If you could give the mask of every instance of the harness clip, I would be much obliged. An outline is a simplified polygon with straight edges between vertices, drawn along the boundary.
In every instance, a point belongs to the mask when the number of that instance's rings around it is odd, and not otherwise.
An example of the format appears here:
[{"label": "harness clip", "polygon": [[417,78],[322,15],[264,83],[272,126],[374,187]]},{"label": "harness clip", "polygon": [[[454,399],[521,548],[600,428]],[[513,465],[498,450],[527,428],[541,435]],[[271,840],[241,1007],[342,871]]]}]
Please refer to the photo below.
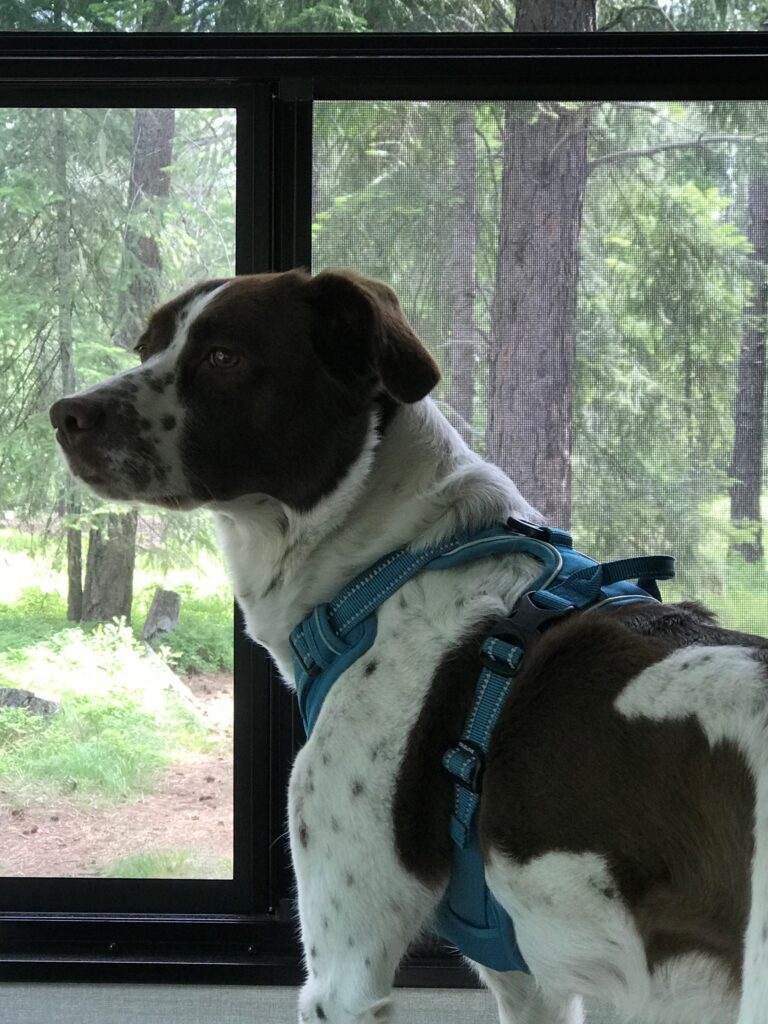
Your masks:
[{"label": "harness clip", "polygon": [[[537,639],[544,626],[552,620],[560,617],[573,610],[573,605],[564,606],[559,608],[548,608],[536,604],[533,599],[533,592],[524,594],[510,615],[497,621],[488,631],[488,635],[525,650],[531,642]],[[497,674],[507,674],[501,671]]]},{"label": "harness clip", "polygon": [[519,533],[534,539],[543,541],[548,543],[552,541],[551,532],[548,527],[538,525],[523,519],[518,519],[514,517],[509,517],[506,521],[505,528],[513,532]]}]

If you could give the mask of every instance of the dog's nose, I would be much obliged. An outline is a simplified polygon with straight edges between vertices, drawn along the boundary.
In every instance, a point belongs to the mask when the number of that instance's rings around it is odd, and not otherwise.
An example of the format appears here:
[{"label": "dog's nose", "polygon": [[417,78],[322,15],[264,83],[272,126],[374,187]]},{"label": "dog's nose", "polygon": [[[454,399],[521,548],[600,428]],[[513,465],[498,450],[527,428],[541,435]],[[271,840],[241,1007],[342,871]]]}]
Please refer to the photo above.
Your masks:
[{"label": "dog's nose", "polygon": [[104,415],[104,409],[102,405],[94,400],[80,397],[62,399],[53,404],[49,412],[51,422],[67,443],[73,444],[86,433],[96,427]]}]

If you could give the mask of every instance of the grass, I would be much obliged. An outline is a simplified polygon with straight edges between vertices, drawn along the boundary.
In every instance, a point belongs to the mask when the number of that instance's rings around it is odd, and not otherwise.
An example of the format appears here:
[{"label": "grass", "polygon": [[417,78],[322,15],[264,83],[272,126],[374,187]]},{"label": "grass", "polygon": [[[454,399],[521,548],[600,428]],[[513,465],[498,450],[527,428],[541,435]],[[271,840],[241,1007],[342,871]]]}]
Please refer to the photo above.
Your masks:
[{"label": "grass", "polygon": [[153,777],[182,749],[196,751],[214,748],[219,738],[205,730],[167,687],[163,669],[146,658],[144,648],[124,622],[83,626],[67,623],[62,598],[33,587],[20,591],[14,604],[0,605],[0,685],[23,688],[60,702],[60,710],[48,719],[29,714],[25,709],[0,708],[0,774],[19,803],[32,789],[84,801],[113,800],[151,791]]},{"label": "grass", "polygon": [[[181,618],[178,628],[162,640],[175,671],[188,674],[216,671],[232,671],[233,646],[232,597],[225,571],[217,559],[202,551],[197,565],[161,573],[154,569],[148,556],[140,552],[134,577],[134,596],[130,621],[139,636],[156,589],[160,586],[180,593],[182,598]],[[67,626],[65,594],[67,587],[66,572],[55,568],[58,551],[56,541],[3,528],[0,532],[0,651],[8,651],[8,643],[19,641],[21,647],[28,646],[25,641],[42,639]]]},{"label": "grass", "polygon": [[155,878],[232,879],[232,859],[204,855],[198,851],[178,850],[152,851],[144,852],[122,858],[103,868],[99,873],[101,877],[124,878]]}]

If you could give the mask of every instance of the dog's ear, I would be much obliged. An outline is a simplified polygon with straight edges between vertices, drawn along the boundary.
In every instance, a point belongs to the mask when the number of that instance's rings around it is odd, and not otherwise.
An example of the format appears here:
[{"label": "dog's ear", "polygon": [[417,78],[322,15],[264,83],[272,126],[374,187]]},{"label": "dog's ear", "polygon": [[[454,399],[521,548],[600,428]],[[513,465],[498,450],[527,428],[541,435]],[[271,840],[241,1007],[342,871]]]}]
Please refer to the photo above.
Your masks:
[{"label": "dog's ear", "polygon": [[306,282],[308,294],[316,315],[315,347],[323,360],[332,372],[344,379],[357,380],[374,374],[388,394],[399,402],[412,403],[426,396],[440,379],[440,371],[435,361],[413,331],[401,309],[395,292],[385,285],[349,271],[325,271]]}]

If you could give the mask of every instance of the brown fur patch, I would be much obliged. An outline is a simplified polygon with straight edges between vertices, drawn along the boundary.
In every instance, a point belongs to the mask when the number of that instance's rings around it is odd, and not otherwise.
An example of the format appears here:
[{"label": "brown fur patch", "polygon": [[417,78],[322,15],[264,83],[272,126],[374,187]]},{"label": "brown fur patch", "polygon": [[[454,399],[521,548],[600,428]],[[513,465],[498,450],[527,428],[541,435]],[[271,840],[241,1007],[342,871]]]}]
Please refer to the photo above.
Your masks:
[{"label": "brown fur patch", "polygon": [[[483,848],[495,847],[521,864],[552,849],[603,854],[612,871],[618,893],[635,916],[651,964],[679,952],[701,949],[720,957],[737,980],[747,911],[755,790],[741,753],[725,742],[711,749],[697,722],[631,722],[614,711],[614,701],[631,679],[678,648],[690,645],[761,645],[768,651],[767,640],[725,630],[697,605],[637,605],[611,611],[576,614],[550,628],[527,654],[492,739],[483,785],[479,823]],[[479,674],[478,650],[486,631],[480,628],[473,638],[447,655],[436,674],[431,691],[409,740],[398,778],[394,809],[397,846],[404,865],[427,884],[434,885],[448,877],[451,853],[448,827],[454,787],[440,765],[443,751],[459,737]]]}]

